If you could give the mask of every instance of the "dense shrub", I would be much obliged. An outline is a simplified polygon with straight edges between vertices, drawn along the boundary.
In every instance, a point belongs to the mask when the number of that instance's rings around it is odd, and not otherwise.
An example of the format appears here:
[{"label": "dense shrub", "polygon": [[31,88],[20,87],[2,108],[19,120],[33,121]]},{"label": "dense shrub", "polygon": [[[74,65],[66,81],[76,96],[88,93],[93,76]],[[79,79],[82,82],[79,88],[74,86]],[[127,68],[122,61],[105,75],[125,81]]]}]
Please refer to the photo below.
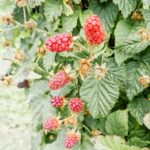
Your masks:
[{"label": "dense shrub", "polygon": [[0,7],[1,21],[0,27],[1,41],[1,54],[0,70],[1,80],[6,86],[14,84],[19,88],[25,88],[26,95],[26,100],[29,104],[33,114],[32,125],[33,129],[32,142],[32,150],[62,150],[66,148],[77,150],[133,150],[148,149],[150,146],[150,97],[149,93],[150,73],[150,4],[149,0],[49,0],[15,0],[1,1]]}]

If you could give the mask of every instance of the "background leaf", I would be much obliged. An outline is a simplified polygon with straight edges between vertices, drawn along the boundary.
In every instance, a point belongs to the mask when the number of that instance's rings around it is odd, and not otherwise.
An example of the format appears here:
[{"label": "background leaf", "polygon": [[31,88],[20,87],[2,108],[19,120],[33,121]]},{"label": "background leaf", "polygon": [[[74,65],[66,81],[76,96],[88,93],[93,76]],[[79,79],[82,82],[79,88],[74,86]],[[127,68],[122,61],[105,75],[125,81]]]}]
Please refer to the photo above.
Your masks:
[{"label": "background leaf", "polygon": [[127,18],[131,12],[135,9],[137,4],[137,0],[113,0],[114,3],[118,5],[119,9],[122,13],[125,19],[126,18]]},{"label": "background leaf", "polygon": [[58,18],[60,15],[61,17],[63,6],[62,8],[62,4],[61,1],[51,0],[46,0],[44,9],[45,13],[44,11],[45,17],[46,17],[48,21],[52,22]]},{"label": "background leaf", "polygon": [[127,111],[119,110],[117,111],[116,111],[112,113],[109,115],[108,116],[106,120],[106,129],[107,133],[111,135],[126,136],[128,133],[128,115]]},{"label": "background leaf", "polygon": [[150,111],[150,102],[148,100],[142,98],[138,98],[134,99],[132,102],[131,100],[128,106],[128,109],[132,116],[135,117],[139,124],[142,125],[143,123],[143,117],[147,114],[145,113],[149,113]]}]

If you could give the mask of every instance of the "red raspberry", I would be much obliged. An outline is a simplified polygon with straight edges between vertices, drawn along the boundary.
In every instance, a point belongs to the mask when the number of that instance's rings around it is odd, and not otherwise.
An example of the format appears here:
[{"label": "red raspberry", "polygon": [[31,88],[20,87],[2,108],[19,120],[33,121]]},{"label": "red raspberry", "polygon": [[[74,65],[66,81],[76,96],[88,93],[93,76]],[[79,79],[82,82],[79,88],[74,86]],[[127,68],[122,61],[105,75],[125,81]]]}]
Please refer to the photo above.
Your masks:
[{"label": "red raspberry", "polygon": [[70,110],[76,113],[82,111],[82,107],[83,107],[81,99],[77,98],[72,98],[69,102],[69,106]]},{"label": "red raspberry", "polygon": [[47,130],[57,130],[60,126],[59,122],[57,118],[53,117],[54,118],[50,118],[45,121],[44,120],[43,127],[46,131]]},{"label": "red raspberry", "polygon": [[65,148],[70,149],[74,147],[74,145],[76,145],[80,139],[80,134],[75,132],[70,132],[72,131],[68,132],[65,138]]},{"label": "red raspberry", "polygon": [[64,86],[70,81],[69,77],[64,70],[62,70],[60,71],[54,75],[54,76],[48,84],[50,88],[50,89],[55,90],[56,90]]},{"label": "red raspberry", "polygon": [[93,15],[93,16],[88,17],[85,22],[84,27],[84,33],[87,40],[90,44],[95,45],[102,43],[104,40],[104,36],[105,36],[102,25],[98,16],[97,15]]},{"label": "red raspberry", "polygon": [[71,48],[72,41],[72,37],[71,34],[67,33],[61,33],[63,34],[59,34],[47,39],[45,44],[47,49],[52,52],[58,52],[69,51]]},{"label": "red raspberry", "polygon": [[51,99],[51,104],[52,102],[53,107],[58,108],[58,107],[62,107],[64,103],[64,99],[63,98],[59,96],[56,96]]}]

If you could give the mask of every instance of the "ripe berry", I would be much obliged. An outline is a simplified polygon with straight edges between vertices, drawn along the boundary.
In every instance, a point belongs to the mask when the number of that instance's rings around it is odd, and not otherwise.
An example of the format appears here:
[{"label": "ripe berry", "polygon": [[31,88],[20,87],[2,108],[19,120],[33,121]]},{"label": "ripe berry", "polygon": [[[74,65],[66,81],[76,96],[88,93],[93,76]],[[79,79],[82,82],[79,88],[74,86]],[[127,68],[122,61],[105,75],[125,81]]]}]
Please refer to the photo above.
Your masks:
[{"label": "ripe berry", "polygon": [[52,52],[58,52],[69,51],[71,48],[72,41],[72,37],[71,34],[67,33],[61,33],[63,34],[59,34],[47,39],[45,44],[47,49]]},{"label": "ripe berry", "polygon": [[67,133],[65,139],[65,148],[70,149],[74,147],[78,142],[80,139],[80,134],[75,132],[71,132],[71,131]]},{"label": "ripe berry", "polygon": [[53,117],[54,118],[50,118],[45,121],[44,120],[43,127],[46,131],[47,130],[56,130],[60,128],[60,126],[59,122],[57,118]]},{"label": "ripe berry", "polygon": [[51,101],[51,102],[54,108],[55,106],[55,108],[62,107],[64,104],[64,99],[63,98],[59,96],[56,96],[52,98]]},{"label": "ripe berry", "polygon": [[104,36],[105,36],[102,25],[98,16],[97,15],[93,15],[93,16],[88,17],[85,22],[84,27],[84,33],[87,40],[90,44],[95,45],[102,43],[104,40]]},{"label": "ripe berry", "polygon": [[50,88],[50,89],[55,90],[56,90],[64,86],[70,81],[69,77],[65,71],[63,70],[60,71],[54,75],[54,76],[48,84]]},{"label": "ripe berry", "polygon": [[69,106],[70,110],[76,113],[82,111],[83,104],[82,103],[81,99],[77,98],[72,98],[69,102]]}]

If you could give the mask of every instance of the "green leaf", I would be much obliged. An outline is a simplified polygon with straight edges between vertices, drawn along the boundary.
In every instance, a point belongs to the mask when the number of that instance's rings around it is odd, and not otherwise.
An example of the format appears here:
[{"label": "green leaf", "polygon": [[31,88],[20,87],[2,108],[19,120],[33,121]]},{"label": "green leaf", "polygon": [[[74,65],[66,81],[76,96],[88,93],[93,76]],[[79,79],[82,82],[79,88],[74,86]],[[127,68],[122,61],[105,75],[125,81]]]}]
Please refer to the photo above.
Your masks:
[{"label": "green leaf", "polygon": [[140,29],[143,28],[143,23],[139,22],[141,23],[137,22],[134,22],[130,20],[123,20],[119,21],[116,27],[115,32],[115,46],[117,46],[117,47],[126,41],[126,40],[129,36],[131,34],[136,32]]},{"label": "green leaf", "polygon": [[95,138],[93,142],[94,142],[94,146],[96,150],[141,150],[140,148],[133,146],[131,146],[131,147],[126,144],[124,139],[121,138],[117,136],[100,136],[96,138]]},{"label": "green leaf", "polygon": [[101,80],[96,80],[93,75],[89,75],[89,76],[83,83],[81,87],[80,92],[81,99],[87,103],[87,106],[90,112],[94,118],[103,117],[107,116],[113,107],[117,100],[119,96],[119,89],[117,84],[108,76],[104,78]]},{"label": "green leaf", "polygon": [[126,76],[126,66],[127,65],[123,64],[119,66],[117,65],[114,59],[110,59],[106,65],[107,70],[108,68],[108,72],[112,77],[113,79],[114,77],[114,81],[118,83],[120,85],[122,85],[124,83]]},{"label": "green leaf", "polygon": [[135,99],[128,104],[128,109],[132,116],[137,120],[140,125],[144,124],[143,123],[143,118],[145,115],[145,114],[150,112],[150,102],[148,100],[141,98],[137,98]]},{"label": "green leaf", "polygon": [[107,133],[111,135],[125,136],[128,135],[128,115],[127,111],[117,110],[119,111],[116,111],[112,113],[109,115],[108,116],[106,120],[106,127],[105,125]]},{"label": "green leaf", "polygon": [[137,95],[145,89],[146,88],[141,85],[140,84],[138,80],[139,78],[140,77],[144,75],[149,75],[149,71],[148,71],[146,66],[142,64],[142,65],[137,62],[133,62],[135,61],[128,63],[127,66],[127,86],[126,90],[127,96],[130,100],[134,98],[133,97]]},{"label": "green leaf", "polygon": [[62,18],[62,22],[63,30],[69,32],[70,32],[77,26],[77,22],[79,15],[80,11],[78,10],[76,10],[73,15],[69,16],[70,17],[63,16]]},{"label": "green leaf", "polygon": [[43,1],[44,3],[44,0],[31,0],[29,1],[29,5],[32,9],[33,8],[42,4]]},{"label": "green leaf", "polygon": [[43,131],[39,131],[41,132],[32,132],[32,136],[31,143],[32,146],[31,147],[32,149],[30,150],[39,150],[40,145],[42,142]]},{"label": "green leaf", "polygon": [[49,91],[48,82],[44,80],[38,80],[40,81],[35,81],[35,82],[31,84],[31,86],[29,90],[29,92],[26,99],[28,102],[32,102],[31,101],[33,98],[45,93],[45,92]]},{"label": "green leaf", "polygon": [[90,4],[90,9],[94,11],[93,12],[99,16],[101,20],[101,21],[104,25],[105,29],[109,34],[110,31],[111,33],[114,26],[114,21],[115,21],[119,10],[118,9],[116,5],[115,5],[111,2],[105,3],[103,4],[95,0],[93,1],[91,1]]},{"label": "green leaf", "polygon": [[93,14],[94,13],[90,10],[86,10],[82,12],[80,12],[79,17],[81,25],[83,26],[85,21],[87,17]]},{"label": "green leaf", "polygon": [[150,143],[150,141],[144,140],[141,139],[137,137],[132,137],[134,138],[129,139],[128,143],[131,145],[134,145],[142,148],[143,147],[147,147]]},{"label": "green leaf", "polygon": [[0,0],[0,15],[2,16],[6,16],[12,14],[13,11],[15,7],[15,4],[13,0],[7,1]]},{"label": "green leaf", "polygon": [[54,96],[65,96],[69,94],[73,91],[75,92],[76,91],[77,93],[76,88],[72,83],[68,83],[68,84],[60,89],[51,91],[51,94]]},{"label": "green leaf", "polygon": [[100,0],[101,3],[109,1],[107,0]]},{"label": "green leaf", "polygon": [[6,51],[3,50],[3,48],[0,48],[0,76],[3,76],[7,74],[10,70],[11,69],[12,61],[9,60],[12,60],[14,56],[13,55],[13,48],[12,50],[10,49]]},{"label": "green leaf", "polygon": [[88,135],[87,134],[83,134],[82,137],[82,142],[80,146],[80,149],[83,150],[90,150],[94,149],[93,144],[92,144],[90,139]]},{"label": "green leaf", "polygon": [[33,125],[34,129],[36,129],[43,124],[43,121],[50,117],[56,116],[55,110],[56,111],[52,105],[51,107],[49,100],[49,96],[42,96],[44,95],[40,96],[34,97],[30,103],[30,106],[32,111],[32,115]]},{"label": "green leaf", "polygon": [[115,55],[115,59],[118,65],[122,64],[124,61],[130,58],[132,58],[132,57],[146,49],[150,44],[150,42],[147,40],[142,41],[144,40],[142,40],[139,34],[133,34],[129,36],[127,40],[126,40],[121,44],[117,47],[116,48]]},{"label": "green leaf", "polygon": [[62,13],[66,15],[67,16],[74,14],[73,13],[73,12],[72,8],[63,1],[62,4],[63,4],[63,8]]},{"label": "green leaf", "polygon": [[144,141],[150,141],[150,130],[147,129],[143,126],[139,126],[137,123],[136,127],[136,129],[134,124],[134,126],[130,131],[128,138],[128,139],[132,139],[132,138],[136,137]]},{"label": "green leaf", "polygon": [[66,130],[65,129],[61,129],[58,134],[56,141],[55,141],[51,144],[46,144],[44,150],[65,150],[64,145],[65,134]]},{"label": "green leaf", "polygon": [[150,22],[150,10],[148,10],[142,9],[142,12],[144,19],[147,23]]},{"label": "green leaf", "polygon": [[61,1],[51,0],[46,0],[45,3],[44,11],[45,17],[46,17],[48,21],[52,22],[58,18],[60,16],[61,16],[63,8]]},{"label": "green leaf", "polygon": [[74,0],[72,1],[76,4],[80,4],[81,0]]},{"label": "green leaf", "polygon": [[46,70],[49,70],[54,62],[55,61],[55,57],[56,53],[47,52],[44,56],[43,59],[43,65]]},{"label": "green leaf", "polygon": [[148,9],[149,11],[150,7],[150,1],[148,0],[142,0],[143,4],[143,8],[146,9]]},{"label": "green leaf", "polygon": [[145,115],[143,119],[144,124],[150,131],[150,113],[149,113],[145,114]]},{"label": "green leaf", "polygon": [[136,8],[137,2],[137,0],[113,0],[114,3],[118,5],[119,9],[122,13],[125,19],[126,18],[130,15],[130,13]]}]

